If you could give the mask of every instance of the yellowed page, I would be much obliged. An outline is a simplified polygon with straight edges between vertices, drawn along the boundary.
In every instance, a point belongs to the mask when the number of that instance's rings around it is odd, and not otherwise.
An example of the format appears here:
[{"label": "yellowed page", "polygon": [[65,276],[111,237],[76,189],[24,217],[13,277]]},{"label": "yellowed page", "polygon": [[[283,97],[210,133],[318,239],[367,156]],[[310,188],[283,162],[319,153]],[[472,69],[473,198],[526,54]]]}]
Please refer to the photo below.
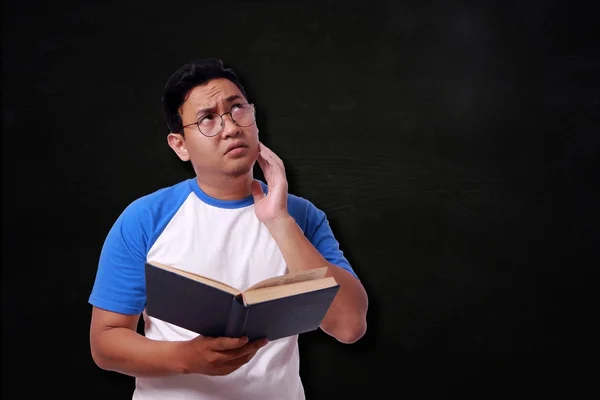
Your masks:
[{"label": "yellowed page", "polygon": [[245,304],[254,304],[266,301],[314,291],[338,285],[333,277],[327,277],[329,278],[297,282],[288,285],[270,286],[257,289],[243,293],[243,296]]},{"label": "yellowed page", "polygon": [[323,267],[321,268],[301,271],[293,272],[280,276],[267,279],[257,283],[246,290],[246,292],[253,290],[267,287],[284,285],[312,280],[320,279],[324,277],[327,271],[327,267]]},{"label": "yellowed page", "polygon": [[180,269],[175,267],[164,265],[157,262],[150,262],[148,263],[158,267],[175,273],[206,284],[225,291],[234,295],[240,294],[240,291],[230,286],[218,281],[196,274],[186,271]]}]

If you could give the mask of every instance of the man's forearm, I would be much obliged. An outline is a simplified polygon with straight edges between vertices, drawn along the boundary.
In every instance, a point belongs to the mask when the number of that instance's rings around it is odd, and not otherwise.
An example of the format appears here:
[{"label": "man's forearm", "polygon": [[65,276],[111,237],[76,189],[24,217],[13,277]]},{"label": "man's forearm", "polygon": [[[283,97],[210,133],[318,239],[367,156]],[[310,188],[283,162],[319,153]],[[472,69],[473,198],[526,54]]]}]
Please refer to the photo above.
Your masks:
[{"label": "man's forearm", "polygon": [[321,325],[322,329],[342,342],[351,344],[363,336],[366,330],[366,315],[368,304],[368,299],[365,291],[361,283],[347,271],[328,262],[304,235],[300,228],[292,217],[287,217],[267,225],[285,260],[290,271],[295,271],[311,269],[328,266],[328,276],[332,276],[340,284],[340,289]]},{"label": "man's forearm", "polygon": [[186,372],[182,360],[182,342],[155,341],[147,338],[130,329],[122,327],[114,327],[97,333],[93,341],[92,350],[93,359],[100,368],[136,377],[153,377],[174,375]]}]

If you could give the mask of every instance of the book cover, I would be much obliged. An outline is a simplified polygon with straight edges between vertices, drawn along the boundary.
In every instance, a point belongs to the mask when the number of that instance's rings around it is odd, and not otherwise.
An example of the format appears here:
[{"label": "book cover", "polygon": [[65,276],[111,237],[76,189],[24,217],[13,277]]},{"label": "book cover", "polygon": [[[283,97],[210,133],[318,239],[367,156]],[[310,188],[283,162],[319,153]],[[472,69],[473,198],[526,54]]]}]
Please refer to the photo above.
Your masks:
[{"label": "book cover", "polygon": [[147,295],[146,314],[205,336],[216,337],[226,336],[233,337],[248,336],[250,340],[265,338],[273,340],[315,330],[318,328],[337,293],[339,286],[332,277],[324,277],[324,270],[314,270],[272,278],[256,285],[243,292],[217,281],[155,263],[146,263],[146,287]]}]

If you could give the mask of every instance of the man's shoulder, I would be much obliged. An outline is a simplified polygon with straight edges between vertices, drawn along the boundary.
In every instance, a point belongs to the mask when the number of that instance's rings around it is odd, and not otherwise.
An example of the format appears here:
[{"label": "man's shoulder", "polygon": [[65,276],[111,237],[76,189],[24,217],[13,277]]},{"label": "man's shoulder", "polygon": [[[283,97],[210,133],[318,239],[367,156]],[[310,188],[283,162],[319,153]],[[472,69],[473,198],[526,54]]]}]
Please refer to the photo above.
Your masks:
[{"label": "man's shoulder", "polygon": [[312,202],[308,199],[304,197],[292,193],[288,193],[288,205],[293,208],[304,208],[304,209],[311,206],[314,206]]},{"label": "man's shoulder", "polygon": [[291,193],[288,193],[288,212],[296,221],[296,222],[301,228],[305,232],[312,227],[319,224],[326,217],[324,211],[317,207],[312,201],[305,197]]},{"label": "man's shoulder", "polygon": [[193,190],[190,184],[190,178],[165,187],[160,188],[141,196],[129,203],[123,212],[123,217],[138,219],[142,217],[146,218],[150,216],[159,217],[173,214],[185,201]]}]

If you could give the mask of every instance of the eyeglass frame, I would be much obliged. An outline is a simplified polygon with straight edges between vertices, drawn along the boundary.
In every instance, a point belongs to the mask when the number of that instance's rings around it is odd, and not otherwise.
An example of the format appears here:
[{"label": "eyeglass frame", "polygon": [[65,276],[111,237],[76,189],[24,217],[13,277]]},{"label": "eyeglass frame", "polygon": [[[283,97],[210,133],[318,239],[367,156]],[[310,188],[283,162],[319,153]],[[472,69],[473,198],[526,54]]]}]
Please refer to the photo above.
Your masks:
[{"label": "eyeglass frame", "polygon": [[[228,114],[229,114],[231,121],[237,126],[242,127],[246,127],[250,126],[256,122],[256,109],[254,103],[245,103],[239,104],[234,105],[230,111],[222,114],[219,114],[215,112],[211,112],[203,114],[199,116],[196,122],[182,126],[182,132],[184,128],[196,125],[198,130],[203,136],[208,137],[214,137],[220,134],[224,129],[225,125],[225,121],[223,117]],[[218,132],[213,135],[209,136],[202,132],[199,126],[200,119],[206,116],[211,114],[215,114],[221,118],[221,128]],[[232,112],[235,107],[241,106],[242,105],[250,105],[252,109],[253,115],[253,122],[247,126],[239,125],[232,116]]]}]

